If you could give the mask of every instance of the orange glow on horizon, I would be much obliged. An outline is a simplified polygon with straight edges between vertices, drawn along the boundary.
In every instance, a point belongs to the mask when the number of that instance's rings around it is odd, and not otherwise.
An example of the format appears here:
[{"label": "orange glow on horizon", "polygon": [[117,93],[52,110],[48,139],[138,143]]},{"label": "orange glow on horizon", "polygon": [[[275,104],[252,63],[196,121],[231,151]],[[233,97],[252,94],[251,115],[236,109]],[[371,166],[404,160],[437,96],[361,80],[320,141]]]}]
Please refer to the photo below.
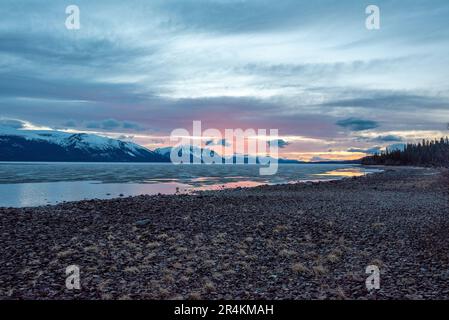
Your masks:
[{"label": "orange glow on horizon", "polygon": [[369,155],[361,152],[334,151],[330,152],[292,152],[280,153],[280,157],[302,161],[312,162],[313,161],[344,161],[357,160]]},{"label": "orange glow on horizon", "polygon": [[365,175],[364,173],[359,170],[355,169],[340,169],[338,170],[328,171],[328,172],[320,174],[315,174],[318,176],[330,176],[349,177],[357,177]]}]

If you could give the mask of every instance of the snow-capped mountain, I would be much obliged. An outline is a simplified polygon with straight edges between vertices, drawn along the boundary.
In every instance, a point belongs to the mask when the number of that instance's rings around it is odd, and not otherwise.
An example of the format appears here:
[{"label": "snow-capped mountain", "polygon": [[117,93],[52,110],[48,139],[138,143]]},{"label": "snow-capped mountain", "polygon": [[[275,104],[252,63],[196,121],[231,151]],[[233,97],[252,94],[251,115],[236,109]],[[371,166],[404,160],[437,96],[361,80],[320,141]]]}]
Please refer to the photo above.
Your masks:
[{"label": "snow-capped mountain", "polygon": [[[294,164],[301,163],[305,163],[300,161],[280,158],[276,159],[268,156],[260,158],[253,156],[245,155],[239,156],[235,155],[227,157],[223,157],[214,151],[206,148],[201,148],[192,146],[188,146],[184,147],[180,146],[181,147],[177,147],[178,151],[178,155],[181,156],[183,152],[187,151],[190,157],[190,160],[192,163],[194,158],[200,159],[201,155],[208,154],[216,157],[216,163],[236,163],[242,161],[243,157],[243,163],[247,164],[249,163],[254,164],[265,163],[270,162],[289,163]],[[166,157],[170,160],[170,155],[173,147],[165,147],[156,149],[154,151],[162,156]],[[201,160],[197,160],[196,163],[202,162]]]},{"label": "snow-capped mountain", "polygon": [[[85,162],[170,162],[171,147],[160,148],[152,151],[134,143],[92,134],[63,132],[54,130],[26,130],[0,126],[0,161],[50,161]],[[221,157],[212,150],[191,146],[184,148],[179,148],[178,156],[187,151],[191,163],[199,163],[203,162],[201,157],[207,154],[215,157],[216,163],[236,163],[236,155],[232,156],[227,159]],[[258,159],[245,155],[243,163],[259,163]],[[277,159],[281,163],[300,163],[295,160]]]},{"label": "snow-capped mountain", "polygon": [[167,162],[167,158],[134,143],[91,134],[81,133],[72,133],[50,130],[21,130],[0,127],[0,161],[63,161],[128,162]]},{"label": "snow-capped mountain", "polygon": [[[213,150],[201,148],[194,146],[178,146],[180,147],[175,147],[178,152],[178,156],[182,156],[184,151],[189,154],[189,158],[191,163],[201,163],[202,155],[208,154],[212,157],[216,157],[217,164],[223,162],[223,159],[217,154]],[[166,147],[162,148],[158,148],[154,150],[154,152],[166,158],[170,161],[171,153],[174,147]]]}]

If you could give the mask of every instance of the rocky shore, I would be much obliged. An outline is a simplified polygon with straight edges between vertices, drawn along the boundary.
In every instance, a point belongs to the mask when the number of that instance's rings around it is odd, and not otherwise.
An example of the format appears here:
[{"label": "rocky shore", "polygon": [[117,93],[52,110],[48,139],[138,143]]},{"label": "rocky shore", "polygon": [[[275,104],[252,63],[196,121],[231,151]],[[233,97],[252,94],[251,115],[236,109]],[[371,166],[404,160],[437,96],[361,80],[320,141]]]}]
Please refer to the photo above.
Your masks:
[{"label": "rocky shore", "polygon": [[[109,200],[92,200],[35,208],[0,208],[0,299],[449,299],[449,173],[443,169],[389,168],[383,173],[338,181],[203,192],[195,195],[143,196]],[[365,284],[367,265],[377,265],[380,270],[380,290],[367,291]],[[81,289],[66,289],[66,267],[70,265],[79,265]]]}]

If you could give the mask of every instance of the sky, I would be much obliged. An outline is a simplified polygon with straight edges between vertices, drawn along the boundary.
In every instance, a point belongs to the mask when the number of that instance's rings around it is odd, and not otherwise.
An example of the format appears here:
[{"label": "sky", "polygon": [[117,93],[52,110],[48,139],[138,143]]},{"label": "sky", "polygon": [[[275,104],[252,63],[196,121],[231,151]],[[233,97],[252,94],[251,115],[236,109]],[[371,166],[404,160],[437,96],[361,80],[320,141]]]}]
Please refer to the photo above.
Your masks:
[{"label": "sky", "polygon": [[[31,129],[41,128],[79,132],[90,132],[133,141],[152,149],[169,145],[171,131],[178,128],[192,129],[193,120],[201,120],[203,128],[232,129],[278,129],[280,153],[282,157],[312,161],[328,159],[354,159],[392,145],[449,135],[449,2],[445,0],[372,1],[232,0],[194,0],[108,1],[62,0],[51,1],[29,0],[2,0],[0,26],[0,125]],[[377,5],[380,9],[380,30],[368,30],[365,26],[367,5]],[[74,4],[80,9],[80,30],[66,29],[66,7]],[[216,137],[210,137],[203,142],[209,147],[233,147]]]}]

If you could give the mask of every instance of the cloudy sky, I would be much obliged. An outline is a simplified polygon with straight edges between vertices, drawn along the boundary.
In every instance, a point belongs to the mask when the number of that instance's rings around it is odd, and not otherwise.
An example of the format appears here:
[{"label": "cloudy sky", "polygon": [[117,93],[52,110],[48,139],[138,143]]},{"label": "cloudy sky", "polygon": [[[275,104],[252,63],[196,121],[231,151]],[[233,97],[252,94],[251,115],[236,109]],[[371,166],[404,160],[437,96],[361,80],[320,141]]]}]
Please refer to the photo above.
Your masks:
[{"label": "cloudy sky", "polygon": [[[97,133],[129,139],[151,148],[166,146],[171,130],[178,128],[191,129],[193,120],[201,120],[203,128],[279,129],[281,152],[286,157],[309,160],[358,158],[363,154],[386,146],[428,137],[437,137],[448,134],[449,110],[449,2],[445,0],[372,1],[228,0],[208,0],[84,1],[2,0],[0,26],[0,123],[14,126],[21,120],[29,128],[46,128]],[[78,31],[65,29],[66,7],[72,4],[79,5],[81,27]],[[365,9],[370,3],[380,7],[381,30],[367,30]],[[209,146],[229,144],[208,139]]]}]

